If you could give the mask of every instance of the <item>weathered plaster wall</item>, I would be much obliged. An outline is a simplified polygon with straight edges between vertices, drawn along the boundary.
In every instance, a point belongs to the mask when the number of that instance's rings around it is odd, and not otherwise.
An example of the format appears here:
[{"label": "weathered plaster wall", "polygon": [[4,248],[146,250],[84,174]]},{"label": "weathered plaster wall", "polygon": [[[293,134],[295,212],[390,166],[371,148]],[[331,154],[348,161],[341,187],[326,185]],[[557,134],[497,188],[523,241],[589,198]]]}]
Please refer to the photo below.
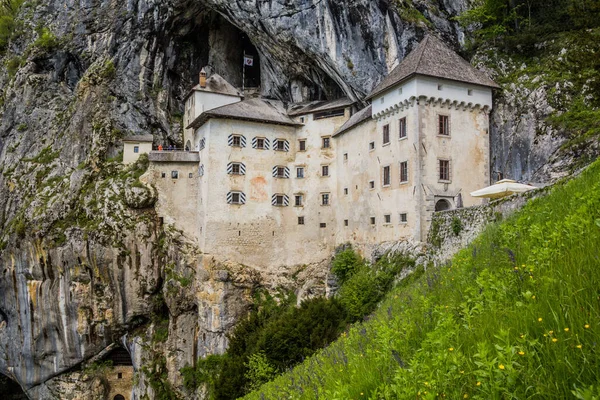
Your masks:
[{"label": "weathered plaster wall", "polygon": [[[141,154],[147,154],[151,152],[153,144],[152,142],[124,142],[123,151],[123,164],[127,165],[136,162],[139,158]],[[139,149],[136,154],[133,148],[137,146]]]}]

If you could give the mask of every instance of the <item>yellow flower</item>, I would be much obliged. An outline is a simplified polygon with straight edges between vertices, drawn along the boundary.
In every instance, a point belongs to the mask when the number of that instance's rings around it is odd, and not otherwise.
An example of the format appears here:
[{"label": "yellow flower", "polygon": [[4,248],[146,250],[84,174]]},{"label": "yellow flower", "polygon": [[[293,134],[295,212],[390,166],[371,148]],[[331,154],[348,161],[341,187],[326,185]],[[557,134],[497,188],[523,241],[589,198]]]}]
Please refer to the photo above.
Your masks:
[{"label": "yellow flower", "polygon": [[514,270],[519,270],[519,267],[516,267],[515,265]]},{"label": "yellow flower", "polygon": [[550,330],[548,333],[551,335],[554,333],[553,330]]},{"label": "yellow flower", "polygon": [[585,329],[589,329],[590,325],[589,324],[585,324],[584,327]]},{"label": "yellow flower", "polygon": [[454,351],[454,347],[453,349],[452,347],[448,349],[450,352]]},{"label": "yellow flower", "polygon": [[552,341],[553,342],[555,343],[559,340],[557,338],[553,338]]},{"label": "yellow flower", "polygon": [[569,328],[564,328],[564,331],[567,332],[569,331]]},{"label": "yellow flower", "polygon": [[468,394],[464,394],[463,398],[466,399],[469,397]]},{"label": "yellow flower", "polygon": [[536,299],[536,296],[534,295],[533,294],[531,298],[533,299]]},{"label": "yellow flower", "polygon": [[538,322],[542,322],[543,319],[540,317],[539,319],[538,317]]},{"label": "yellow flower", "polygon": [[360,395],[363,396],[363,393],[361,391]]},{"label": "yellow flower", "polygon": [[476,385],[476,386],[480,386],[481,384],[482,383],[478,381]]},{"label": "yellow flower", "polygon": [[500,364],[499,367],[499,369],[504,370],[505,368],[506,367],[502,364]]},{"label": "yellow flower", "polygon": [[581,349],[582,347],[582,345],[580,344],[576,346],[576,348]]},{"label": "yellow flower", "polygon": [[464,374],[464,371],[462,370],[461,369],[460,374]]},{"label": "yellow flower", "polygon": [[525,354],[523,351],[519,351],[518,354],[522,356]]}]

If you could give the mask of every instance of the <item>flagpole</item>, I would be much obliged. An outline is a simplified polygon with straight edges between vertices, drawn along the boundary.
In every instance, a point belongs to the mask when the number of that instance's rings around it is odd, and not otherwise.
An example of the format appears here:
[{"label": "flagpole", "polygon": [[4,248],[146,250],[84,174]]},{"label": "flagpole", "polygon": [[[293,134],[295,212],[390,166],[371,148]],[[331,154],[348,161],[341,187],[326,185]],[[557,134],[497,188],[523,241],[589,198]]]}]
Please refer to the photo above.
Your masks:
[{"label": "flagpole", "polygon": [[242,87],[242,95],[244,95],[245,85],[245,76],[246,58],[245,51],[244,49],[243,58],[243,70]]}]

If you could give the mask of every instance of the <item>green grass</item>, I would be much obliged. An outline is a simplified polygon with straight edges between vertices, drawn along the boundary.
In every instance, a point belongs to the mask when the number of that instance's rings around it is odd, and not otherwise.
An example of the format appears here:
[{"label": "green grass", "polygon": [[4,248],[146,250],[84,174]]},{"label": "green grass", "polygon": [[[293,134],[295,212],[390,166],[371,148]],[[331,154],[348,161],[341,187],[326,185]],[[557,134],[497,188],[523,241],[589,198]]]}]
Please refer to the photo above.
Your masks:
[{"label": "green grass", "polygon": [[292,370],[248,395],[246,399],[393,399],[418,398],[529,399],[599,398],[600,350],[598,346],[600,320],[600,161],[596,161],[579,178],[554,188],[547,197],[533,200],[520,212],[501,223],[491,225],[472,245],[458,253],[449,264],[441,268],[431,268],[424,274],[393,290],[368,322],[354,325],[343,337]]}]

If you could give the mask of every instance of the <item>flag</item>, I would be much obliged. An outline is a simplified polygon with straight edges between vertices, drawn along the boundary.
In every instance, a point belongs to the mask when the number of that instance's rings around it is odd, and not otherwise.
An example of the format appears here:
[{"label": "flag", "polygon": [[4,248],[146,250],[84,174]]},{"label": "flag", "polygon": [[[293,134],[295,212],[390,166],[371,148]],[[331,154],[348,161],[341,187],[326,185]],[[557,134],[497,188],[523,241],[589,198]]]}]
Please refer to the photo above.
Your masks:
[{"label": "flag", "polygon": [[244,55],[244,66],[253,66],[253,56],[249,55]]}]

